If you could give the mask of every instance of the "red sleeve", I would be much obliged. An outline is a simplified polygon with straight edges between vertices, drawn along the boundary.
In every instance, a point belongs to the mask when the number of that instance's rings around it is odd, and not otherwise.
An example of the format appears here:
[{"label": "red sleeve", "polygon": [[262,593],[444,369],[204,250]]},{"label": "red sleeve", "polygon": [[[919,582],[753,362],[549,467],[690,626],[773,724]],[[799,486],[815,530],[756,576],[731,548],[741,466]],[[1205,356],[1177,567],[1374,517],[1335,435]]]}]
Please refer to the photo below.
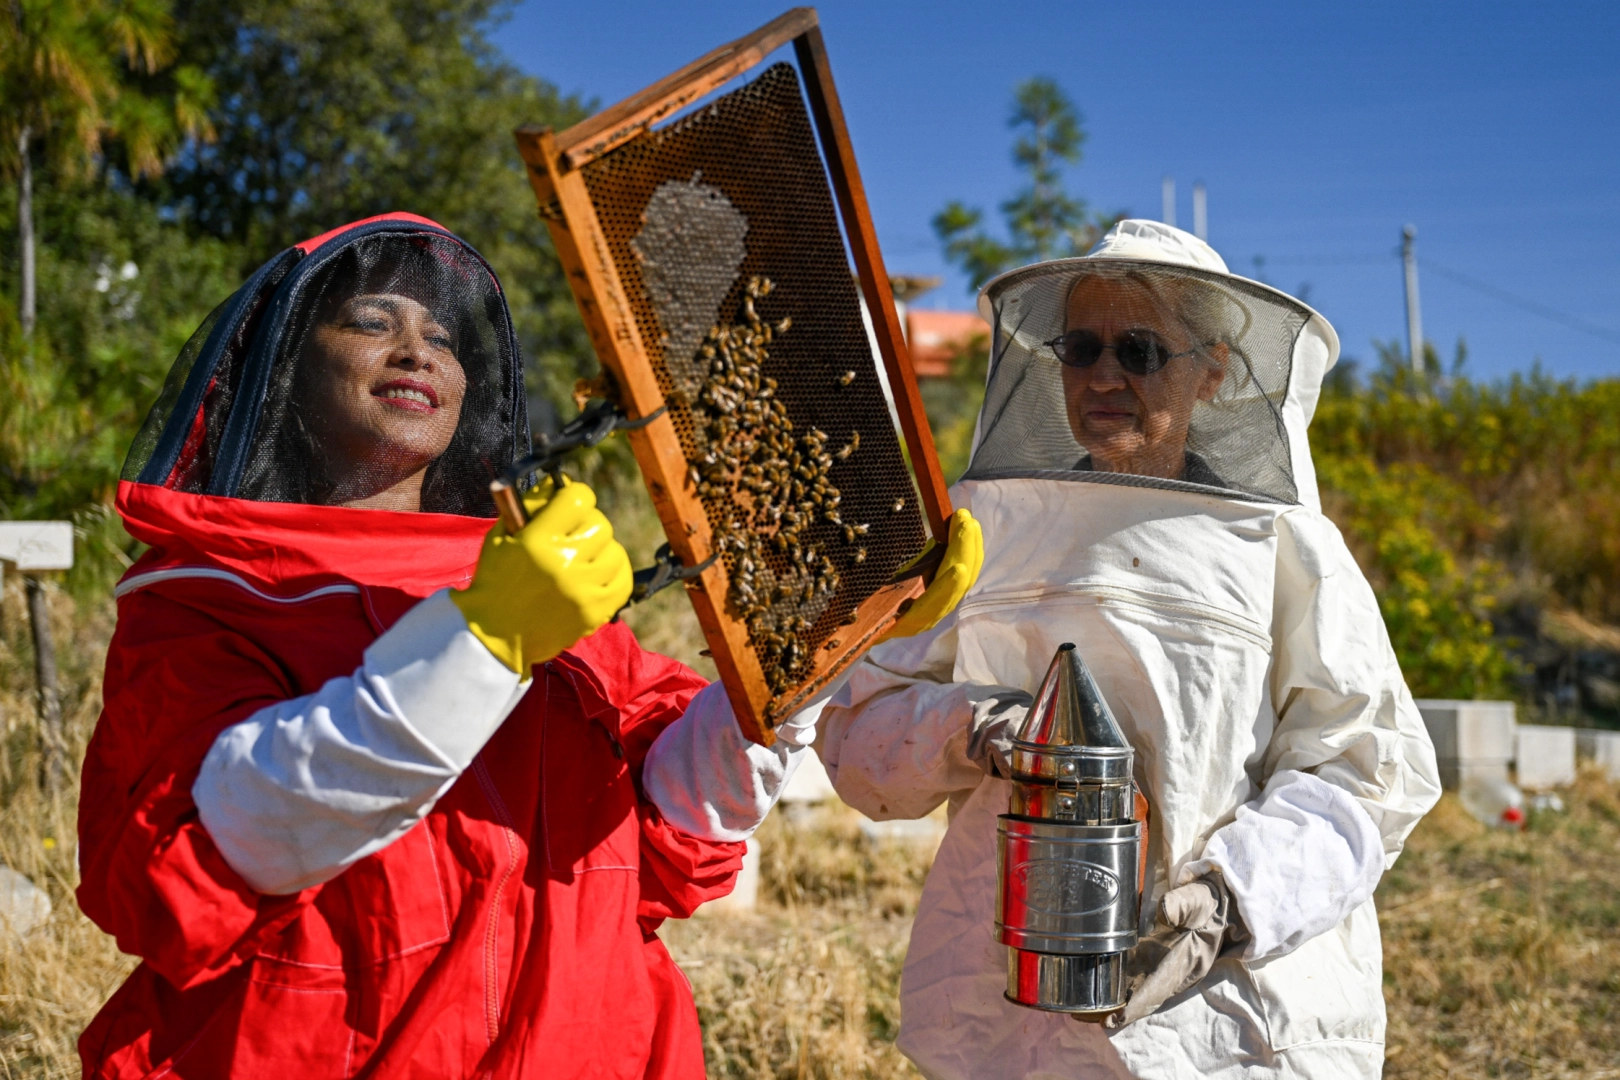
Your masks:
[{"label": "red sleeve", "polygon": [[690,835],[665,822],[641,788],[640,777],[645,756],[659,734],[683,714],[692,697],[709,683],[701,676],[676,660],[644,650],[624,624],[615,622],[571,650],[589,663],[594,679],[609,699],[618,698],[619,735],[632,776],[636,778],[637,810],[641,828],[641,893],[637,915],[644,930],[651,932],[666,918],[688,918],[702,903],[730,894],[740,871],[746,844],[704,840]]},{"label": "red sleeve", "polygon": [[190,789],[217,734],[267,705],[296,696],[273,659],[246,639],[200,611],[146,589],[120,600],[118,625],[108,653],[103,710],[87,750],[82,777],[79,822],[81,881],[76,897],[87,916],[116,939],[120,950],[141,957],[174,986],[183,989],[214,977],[244,961],[264,938],[290,921],[317,890],[291,896],[261,896],[227,865],[200,822]]}]

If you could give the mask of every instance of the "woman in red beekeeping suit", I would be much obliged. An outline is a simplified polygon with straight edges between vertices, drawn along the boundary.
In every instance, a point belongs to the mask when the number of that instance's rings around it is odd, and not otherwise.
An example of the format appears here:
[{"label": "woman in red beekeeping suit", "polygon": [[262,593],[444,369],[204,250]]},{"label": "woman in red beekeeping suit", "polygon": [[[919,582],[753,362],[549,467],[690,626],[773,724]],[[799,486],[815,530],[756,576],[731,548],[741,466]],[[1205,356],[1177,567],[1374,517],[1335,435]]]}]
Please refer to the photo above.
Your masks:
[{"label": "woman in red beekeeping suit", "polygon": [[629,560],[582,483],[530,493],[531,524],[513,538],[494,523],[487,482],[529,444],[520,359],[499,283],[475,251],[428,220],[391,214],[343,228],[281,253],[214,312],[182,352],[128,459],[117,503],[131,533],[152,548],[119,583],[119,624],[107,661],[104,708],[85,761],[80,824],[83,910],[142,963],[84,1033],[80,1046],[87,1077],[703,1076],[702,1044],[690,991],[654,931],[732,888],[746,837],[769,808],[812,732],[787,726],[773,751],[743,741],[722,692],[676,662],[643,651],[614,615],[630,593]]}]

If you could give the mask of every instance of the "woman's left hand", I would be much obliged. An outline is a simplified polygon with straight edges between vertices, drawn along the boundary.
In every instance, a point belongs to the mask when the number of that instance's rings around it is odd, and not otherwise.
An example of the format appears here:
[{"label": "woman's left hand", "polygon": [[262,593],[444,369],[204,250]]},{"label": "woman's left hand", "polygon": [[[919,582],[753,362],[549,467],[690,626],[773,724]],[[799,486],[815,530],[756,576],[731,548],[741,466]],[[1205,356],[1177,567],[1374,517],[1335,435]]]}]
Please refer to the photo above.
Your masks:
[{"label": "woman's left hand", "polygon": [[1161,900],[1153,932],[1142,941],[1129,959],[1131,991],[1126,1007],[1104,1020],[1108,1028],[1122,1027],[1157,1011],[1168,1000],[1200,983],[1228,944],[1247,939],[1231,893],[1218,873],[1211,872],[1168,892]]}]

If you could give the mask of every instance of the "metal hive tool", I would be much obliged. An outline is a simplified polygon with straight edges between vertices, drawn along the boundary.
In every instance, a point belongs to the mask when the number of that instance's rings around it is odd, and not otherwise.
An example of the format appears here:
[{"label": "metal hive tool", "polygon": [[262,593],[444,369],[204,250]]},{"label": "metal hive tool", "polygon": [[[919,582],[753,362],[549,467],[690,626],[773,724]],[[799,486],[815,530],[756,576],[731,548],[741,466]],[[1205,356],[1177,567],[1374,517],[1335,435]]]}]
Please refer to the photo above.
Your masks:
[{"label": "metal hive tool", "polygon": [[[562,134],[524,128],[517,133],[537,195],[603,365],[613,377],[619,407],[638,425],[629,435],[675,554],[686,567],[709,566],[686,581],[708,643],[745,733],[768,745],[775,726],[858,657],[923,587],[922,577],[896,575],[922,552],[931,533],[942,538],[949,507],[811,9],[796,9],[756,33],[722,48],[631,99]],[[784,63],[659,128],[653,125],[749,70],[791,39],[800,68]],[[863,293],[883,356],[874,356],[862,312]],[[846,253],[845,233],[861,280],[858,288]],[[884,373],[893,389],[895,416],[884,393]]]}]

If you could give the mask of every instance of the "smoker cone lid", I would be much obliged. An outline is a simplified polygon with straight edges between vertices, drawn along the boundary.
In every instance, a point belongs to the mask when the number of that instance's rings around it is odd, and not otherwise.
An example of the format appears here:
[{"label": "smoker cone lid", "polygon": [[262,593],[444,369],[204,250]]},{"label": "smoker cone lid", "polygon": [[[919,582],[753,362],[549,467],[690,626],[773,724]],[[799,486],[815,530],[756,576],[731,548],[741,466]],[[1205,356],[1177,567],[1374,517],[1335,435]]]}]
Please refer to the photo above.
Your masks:
[{"label": "smoker cone lid", "polygon": [[1129,778],[1134,755],[1087,665],[1072,642],[1058,648],[1030,711],[1014,739],[1016,771],[1054,778],[1061,772],[1059,762],[1075,762],[1075,770],[1061,769],[1065,775],[1092,781]]}]

